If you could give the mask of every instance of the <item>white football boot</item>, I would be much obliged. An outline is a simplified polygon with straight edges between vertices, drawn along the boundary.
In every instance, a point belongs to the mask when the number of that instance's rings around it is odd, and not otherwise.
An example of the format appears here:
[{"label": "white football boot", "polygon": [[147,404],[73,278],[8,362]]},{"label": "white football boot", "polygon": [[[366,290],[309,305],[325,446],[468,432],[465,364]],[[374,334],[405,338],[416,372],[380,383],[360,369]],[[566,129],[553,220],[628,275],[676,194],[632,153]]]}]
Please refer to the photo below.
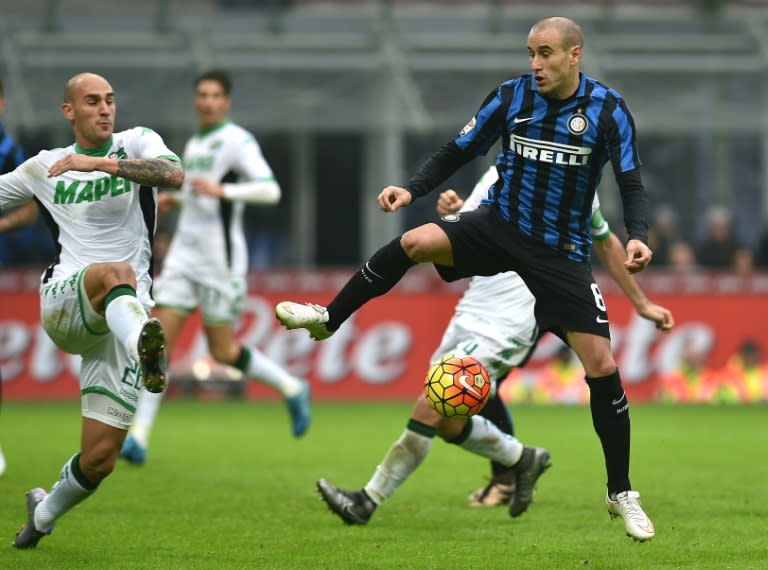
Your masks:
[{"label": "white football boot", "polygon": [[312,339],[317,340],[323,340],[333,335],[335,331],[329,331],[325,325],[329,318],[328,312],[326,308],[319,305],[309,303],[301,304],[289,301],[284,301],[277,304],[275,308],[275,312],[276,316],[286,329],[291,330],[301,328],[308,330]]},{"label": "white football boot", "polygon": [[627,535],[638,541],[644,541],[651,540],[655,535],[655,529],[652,522],[643,510],[639,501],[640,494],[635,491],[626,491],[617,494],[613,499],[609,494],[606,498],[606,502],[609,514],[612,519],[619,517],[623,519]]}]

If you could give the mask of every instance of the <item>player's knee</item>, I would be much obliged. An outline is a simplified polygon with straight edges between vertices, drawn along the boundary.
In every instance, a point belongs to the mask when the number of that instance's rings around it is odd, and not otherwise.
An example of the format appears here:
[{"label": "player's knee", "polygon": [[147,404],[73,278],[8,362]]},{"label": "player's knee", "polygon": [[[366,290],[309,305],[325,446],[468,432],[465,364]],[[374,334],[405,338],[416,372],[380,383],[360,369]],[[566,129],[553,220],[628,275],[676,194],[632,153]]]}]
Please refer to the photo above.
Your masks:
[{"label": "player's knee", "polygon": [[598,378],[609,376],[617,371],[617,364],[611,355],[600,359],[596,359],[584,366],[587,377]]},{"label": "player's knee", "polygon": [[415,256],[419,250],[419,241],[417,236],[415,236],[413,232],[409,231],[404,233],[401,237],[400,243],[404,251],[409,258],[415,261]]},{"label": "player's knee", "polygon": [[129,263],[121,262],[109,263],[105,271],[104,276],[105,287],[110,288],[118,284],[128,284],[136,287],[136,281],[135,272]]},{"label": "player's knee", "polygon": [[407,256],[413,261],[417,263],[429,262],[433,260],[437,252],[435,241],[432,239],[428,230],[424,225],[420,227],[406,232],[402,235],[400,243]]}]

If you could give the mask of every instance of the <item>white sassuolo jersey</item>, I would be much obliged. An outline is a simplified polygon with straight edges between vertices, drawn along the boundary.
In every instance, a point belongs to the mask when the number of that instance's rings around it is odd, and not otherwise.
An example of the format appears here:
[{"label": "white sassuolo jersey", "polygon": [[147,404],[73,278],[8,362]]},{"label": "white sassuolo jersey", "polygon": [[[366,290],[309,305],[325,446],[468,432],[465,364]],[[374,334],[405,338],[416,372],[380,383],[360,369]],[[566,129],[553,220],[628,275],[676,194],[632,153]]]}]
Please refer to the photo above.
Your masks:
[{"label": "white sassuolo jersey", "polygon": [[245,203],[209,196],[197,196],[192,191],[191,182],[198,177],[217,183],[274,180],[273,172],[263,157],[260,147],[252,134],[236,124],[227,122],[222,125],[197,134],[187,141],[184,152],[185,181],[180,194],[181,210],[174,235],[165,264],[176,272],[187,273],[195,280],[210,278],[219,279],[225,276],[240,276],[246,274],[248,267],[248,255],[242,221]]},{"label": "white sassuolo jersey", "polygon": [[0,207],[22,204],[35,197],[42,206],[44,215],[53,232],[59,251],[58,258],[43,277],[54,280],[65,277],[90,264],[101,262],[128,262],[135,271],[138,283],[137,294],[142,303],[151,307],[150,291],[151,279],[149,272],[152,253],[150,239],[155,230],[156,206],[156,190],[100,171],[88,172],[70,171],[53,178],[48,177],[48,169],[60,159],[77,152],[85,154],[122,159],[164,158],[179,161],[178,157],[166,145],[157,133],[144,127],[137,127],[113,134],[111,141],[98,150],[84,150],[74,144],[67,147],[41,151],[38,155],[29,159],[14,171],[0,177]]},{"label": "white sassuolo jersey", "polygon": [[[505,272],[491,276],[476,276],[471,279],[467,288],[456,307],[456,313],[464,313],[468,315],[477,315],[483,319],[477,324],[485,329],[486,334],[490,334],[487,323],[493,323],[498,331],[495,335],[501,338],[512,337],[518,339],[530,338],[535,327],[534,312],[535,299],[517,272]],[[461,211],[468,211],[476,209],[482,200],[487,197],[489,188],[499,179],[496,169],[493,165],[477,183],[469,197],[465,201]],[[595,239],[606,239],[610,234],[610,229],[599,211],[599,201],[596,193],[592,207],[593,220],[590,230]]]}]

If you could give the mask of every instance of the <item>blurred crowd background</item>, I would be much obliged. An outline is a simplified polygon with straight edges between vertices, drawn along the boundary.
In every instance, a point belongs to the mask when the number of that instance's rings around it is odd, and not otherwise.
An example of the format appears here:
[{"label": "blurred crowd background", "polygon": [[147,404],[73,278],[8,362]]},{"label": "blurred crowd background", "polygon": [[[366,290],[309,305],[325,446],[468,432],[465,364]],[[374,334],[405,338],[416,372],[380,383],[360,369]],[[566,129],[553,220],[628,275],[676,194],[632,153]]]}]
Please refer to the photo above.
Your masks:
[{"label": "blurred crowd background", "polygon": [[[689,272],[708,268],[746,273],[768,267],[768,9],[766,0],[719,1],[715,0],[595,0],[584,2],[493,0],[344,0],[330,1],[296,0],[135,0],[113,4],[91,0],[0,0],[0,71],[6,94],[5,128],[20,140],[29,156],[44,148],[71,144],[71,131],[59,112],[64,82],[74,74],[86,70],[104,74],[117,90],[119,130],[140,124],[157,130],[177,153],[195,129],[192,80],[200,71],[214,66],[229,70],[234,78],[232,118],[255,133],[283,188],[284,198],[276,208],[251,208],[246,222],[253,270],[357,265],[381,242],[436,215],[429,196],[397,215],[381,216],[373,200],[383,186],[403,183],[421,162],[465,125],[487,93],[508,77],[527,71],[526,35],[532,22],[552,14],[572,17],[583,26],[586,38],[584,70],[623,93],[636,119],[645,183],[651,199],[653,267]],[[40,226],[0,236],[0,265],[45,265],[54,253],[45,228]],[[600,191],[604,212],[619,235],[623,229],[618,193],[608,167]],[[467,193],[493,158],[494,150],[450,179],[449,186]],[[161,223],[157,254],[161,259],[174,223],[170,218]]]}]

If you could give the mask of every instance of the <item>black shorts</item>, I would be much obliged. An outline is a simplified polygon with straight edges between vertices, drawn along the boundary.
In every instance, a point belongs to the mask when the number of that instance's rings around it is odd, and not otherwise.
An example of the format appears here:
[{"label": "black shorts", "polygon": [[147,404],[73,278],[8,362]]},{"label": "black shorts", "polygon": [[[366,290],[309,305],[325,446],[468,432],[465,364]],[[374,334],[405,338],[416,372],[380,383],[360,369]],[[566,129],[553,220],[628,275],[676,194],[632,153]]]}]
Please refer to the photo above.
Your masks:
[{"label": "black shorts", "polygon": [[[566,255],[541,242],[522,234],[515,225],[504,220],[494,206],[481,206],[476,210],[442,218],[438,224],[446,233],[452,245],[454,266],[435,265],[442,278],[448,282],[477,275],[486,276],[512,270],[519,274],[536,299],[535,315],[541,331],[552,331],[563,337],[566,331],[584,332],[610,338],[606,306],[589,264],[568,259]],[[487,303],[493,303],[495,299],[489,298]]]}]

